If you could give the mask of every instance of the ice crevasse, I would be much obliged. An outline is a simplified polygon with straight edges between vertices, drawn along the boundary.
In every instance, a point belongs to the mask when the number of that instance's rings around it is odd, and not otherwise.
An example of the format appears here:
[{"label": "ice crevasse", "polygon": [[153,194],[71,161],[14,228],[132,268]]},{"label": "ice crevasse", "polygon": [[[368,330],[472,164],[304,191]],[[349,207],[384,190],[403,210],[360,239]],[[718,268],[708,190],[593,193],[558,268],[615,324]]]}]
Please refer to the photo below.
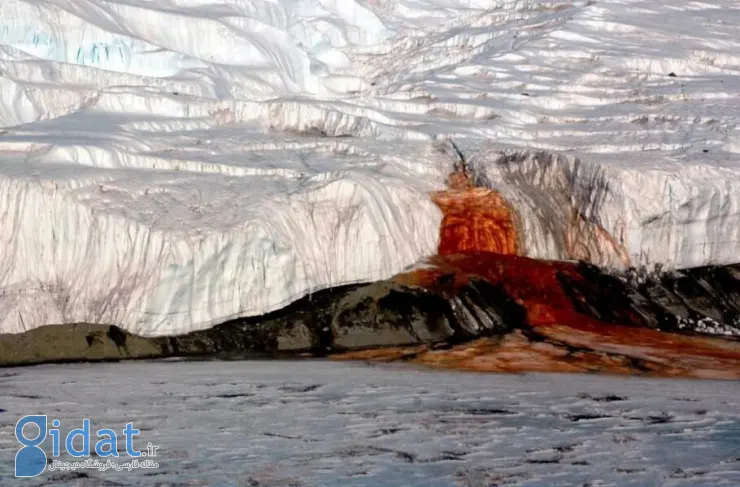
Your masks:
[{"label": "ice crevasse", "polygon": [[584,260],[611,267],[655,265],[682,267],[740,262],[740,39],[740,8],[732,1],[677,6],[671,1],[296,0],[44,1],[5,0],[0,6],[0,332],[20,332],[40,325],[81,322],[115,324],[140,335],[167,335],[205,328],[236,317],[263,314],[325,287],[387,278],[437,252],[444,207],[432,196],[447,188],[447,176],[462,165],[478,191],[493,191],[510,213],[516,233],[516,252],[531,257]]}]

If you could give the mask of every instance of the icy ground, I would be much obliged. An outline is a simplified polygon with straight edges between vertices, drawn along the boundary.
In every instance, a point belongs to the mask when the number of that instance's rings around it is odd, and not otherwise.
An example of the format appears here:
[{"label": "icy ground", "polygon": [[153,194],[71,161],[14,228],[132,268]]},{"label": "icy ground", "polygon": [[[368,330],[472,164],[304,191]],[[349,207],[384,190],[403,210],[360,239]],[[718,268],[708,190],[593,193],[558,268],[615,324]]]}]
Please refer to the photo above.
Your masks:
[{"label": "icy ground", "polygon": [[41,413],[59,418],[65,426],[89,417],[94,425],[113,427],[132,420],[142,430],[140,440],[160,445],[160,469],[127,473],[88,471],[90,478],[84,479],[57,472],[17,485],[122,486],[244,485],[249,486],[417,486],[421,487],[514,485],[519,486],[740,486],[740,390],[735,383],[724,382],[555,375],[483,375],[312,361],[300,363],[256,362],[174,362],[47,366],[0,370],[0,477],[7,486],[16,449],[11,429],[22,414]]},{"label": "icy ground", "polygon": [[[435,251],[441,217],[428,192],[441,188],[458,155],[439,141],[451,139],[521,211],[527,254],[561,258],[560,244],[546,226],[574,212],[536,195],[566,195],[590,226],[604,229],[636,264],[661,262],[680,267],[735,261],[740,253],[740,38],[740,9],[734,0],[707,3],[666,0],[271,0],[3,0],[0,8],[0,331],[19,332],[42,324],[81,322],[115,324],[145,335],[180,333],[276,309],[312,291],[338,284],[386,278]],[[568,157],[558,165],[570,188],[556,188],[557,172],[512,163],[512,174],[499,174],[486,156],[501,147],[558,151]],[[600,248],[605,242],[583,243],[572,244]],[[577,155],[586,166],[572,166]],[[596,263],[615,263],[610,255]]]}]

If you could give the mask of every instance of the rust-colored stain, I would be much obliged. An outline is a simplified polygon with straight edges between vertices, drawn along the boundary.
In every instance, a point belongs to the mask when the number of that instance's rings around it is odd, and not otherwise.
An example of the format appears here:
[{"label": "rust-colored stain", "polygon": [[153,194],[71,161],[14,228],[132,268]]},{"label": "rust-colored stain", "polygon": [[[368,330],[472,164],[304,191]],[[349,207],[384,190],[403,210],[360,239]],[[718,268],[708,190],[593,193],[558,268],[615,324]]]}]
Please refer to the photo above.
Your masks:
[{"label": "rust-colored stain", "polygon": [[[456,172],[448,179],[450,190],[434,194],[434,200],[444,212],[438,255],[431,258],[425,268],[396,276],[395,281],[403,285],[436,288],[442,282],[453,290],[475,276],[496,284],[526,310],[525,327],[501,337],[481,339],[444,350],[434,350],[432,346],[398,347],[340,354],[336,358],[374,360],[405,360],[437,367],[493,372],[592,372],[616,374],[641,374],[653,376],[740,379],[740,342],[717,338],[666,333],[643,327],[640,316],[630,309],[613,310],[619,324],[607,323],[581,313],[563,287],[563,278],[588,290],[589,284],[576,264],[571,262],[537,260],[518,256],[518,240],[511,209],[504,199],[494,191],[472,187],[464,173]],[[571,235],[568,245],[574,253],[587,255]],[[619,245],[608,238],[603,238],[619,250]],[[616,254],[628,261],[626,255]]]},{"label": "rust-colored stain", "polygon": [[623,265],[628,268],[631,264],[631,258],[625,246],[601,226],[593,222],[588,221],[574,206],[571,210],[571,217],[568,223],[563,237],[567,255],[572,259],[581,260],[594,263],[598,262]]},{"label": "rust-colored stain", "polygon": [[576,281],[582,281],[583,278],[573,263],[553,261],[537,260],[524,257],[486,252],[467,252],[469,253],[434,256],[428,261],[432,266],[409,273],[396,276],[395,280],[401,284],[425,287],[434,287],[436,282],[446,276],[454,276],[455,285],[463,284],[472,277],[482,278],[492,283],[498,284],[513,298],[526,309],[528,322],[534,326],[539,326],[577,320],[593,320],[576,312],[571,300],[562,288],[558,276],[558,272]]},{"label": "rust-colored stain", "polygon": [[336,359],[383,361],[403,360],[431,367],[484,372],[507,373],[536,372],[591,373],[734,380],[740,379],[740,344],[710,337],[690,337],[644,329],[631,329],[634,333],[622,331],[616,335],[582,334],[582,330],[558,325],[557,339],[533,340],[520,329],[500,338],[484,338],[443,350],[434,350],[431,346],[399,347],[353,352],[335,356]]},{"label": "rust-colored stain", "polygon": [[459,190],[451,190],[437,193],[432,197],[443,213],[440,243],[438,253],[442,255],[471,251],[483,251],[514,255],[518,254],[518,244],[510,208],[504,199],[495,192],[484,188],[470,188]]},{"label": "rust-colored stain", "polygon": [[[399,283],[432,288],[443,278],[455,289],[474,276],[499,285],[526,310],[527,330],[519,330],[499,339],[483,339],[446,350],[435,351],[428,348],[421,350],[405,349],[415,362],[438,367],[495,372],[595,372],[615,374],[638,374],[655,376],[727,379],[740,379],[740,342],[711,337],[694,336],[663,332],[641,326],[640,318],[631,310],[614,310],[620,324],[607,323],[579,312],[563,288],[558,275],[564,276],[588,286],[575,263],[537,260],[522,257],[477,252],[473,253],[432,257],[429,267],[395,277]],[[398,351],[387,351],[382,354],[405,355]],[[372,359],[379,359],[386,355],[380,355]]]}]

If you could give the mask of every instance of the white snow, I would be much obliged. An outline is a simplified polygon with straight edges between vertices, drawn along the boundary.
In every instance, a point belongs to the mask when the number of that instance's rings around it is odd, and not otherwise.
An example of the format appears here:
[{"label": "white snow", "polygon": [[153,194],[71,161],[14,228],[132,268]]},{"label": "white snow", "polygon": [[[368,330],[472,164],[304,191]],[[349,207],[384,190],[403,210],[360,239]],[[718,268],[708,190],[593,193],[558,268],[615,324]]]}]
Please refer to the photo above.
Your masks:
[{"label": "white snow", "polygon": [[[501,150],[563,154],[555,172],[574,175],[572,203],[583,216],[619,241],[632,264],[664,263],[676,267],[737,261],[740,254],[740,75],[740,9],[737,2],[471,0],[166,0],[3,0],[0,8],[0,331],[19,332],[39,325],[66,322],[107,322],[144,335],[183,333],[237,317],[265,313],[322,287],[387,277],[435,252],[441,215],[428,193],[441,188],[457,156],[442,141],[452,138],[474,165],[515,204],[525,230],[525,251],[532,256],[567,257],[546,219],[567,209],[537,210],[532,193],[558,200],[558,187],[524,162],[505,175],[491,164]],[[613,266],[625,263],[597,237],[584,244],[588,259]],[[584,170],[571,171],[577,157]]]},{"label": "white snow", "polygon": [[[580,375],[513,375],[433,372],[404,367],[369,367],[356,364],[321,362],[131,362],[115,364],[54,365],[2,370],[0,377],[0,474],[4,486],[170,486],[201,485],[206,486],[479,487],[495,485],[528,486],[648,486],[683,487],[740,485],[740,390],[736,382],[650,379]],[[157,470],[46,472],[36,479],[12,479],[13,460],[19,445],[12,434],[16,421],[26,414],[45,414],[61,422],[62,437],[88,417],[93,430],[108,428],[120,431],[129,420],[141,431],[133,446],[141,450],[149,442],[157,446]],[[52,446],[48,440],[43,446],[50,455]],[[73,460],[65,454],[60,460]]]}]

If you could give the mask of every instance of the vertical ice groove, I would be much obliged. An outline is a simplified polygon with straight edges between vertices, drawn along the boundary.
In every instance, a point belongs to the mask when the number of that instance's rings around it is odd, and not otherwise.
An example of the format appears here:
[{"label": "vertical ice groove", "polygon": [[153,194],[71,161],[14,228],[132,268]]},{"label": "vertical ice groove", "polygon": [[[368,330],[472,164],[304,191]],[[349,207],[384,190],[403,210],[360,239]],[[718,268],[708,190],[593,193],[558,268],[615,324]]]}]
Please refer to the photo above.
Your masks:
[{"label": "vertical ice groove", "polygon": [[[179,228],[157,229],[127,217],[89,207],[80,196],[36,180],[0,179],[0,200],[4,204],[0,220],[3,240],[0,274],[3,284],[1,325],[4,331],[17,332],[40,324],[80,322],[113,323],[143,335],[171,334],[206,327],[232,317],[265,313],[286,304],[300,296],[328,286],[386,278],[434,251],[440,216],[436,207],[420,192],[409,192],[407,188],[392,181],[341,177],[329,183],[285,199],[264,202],[247,227],[224,229]],[[83,191],[103,191],[102,199],[117,197],[110,183],[90,183]]]},{"label": "vertical ice groove", "polygon": [[[671,268],[681,268],[737,261],[740,244],[740,214],[737,209],[740,181],[734,172],[718,168],[713,171],[704,166],[685,166],[673,171],[664,168],[635,170],[618,168],[580,158],[563,156],[541,151],[530,151],[492,146],[477,154],[470,163],[486,184],[498,190],[514,207],[520,220],[523,243],[527,255],[541,258],[584,258],[568,248],[568,238],[572,238],[588,248],[587,260],[599,265],[622,267],[661,264]],[[583,223],[572,221],[575,213]]]}]

